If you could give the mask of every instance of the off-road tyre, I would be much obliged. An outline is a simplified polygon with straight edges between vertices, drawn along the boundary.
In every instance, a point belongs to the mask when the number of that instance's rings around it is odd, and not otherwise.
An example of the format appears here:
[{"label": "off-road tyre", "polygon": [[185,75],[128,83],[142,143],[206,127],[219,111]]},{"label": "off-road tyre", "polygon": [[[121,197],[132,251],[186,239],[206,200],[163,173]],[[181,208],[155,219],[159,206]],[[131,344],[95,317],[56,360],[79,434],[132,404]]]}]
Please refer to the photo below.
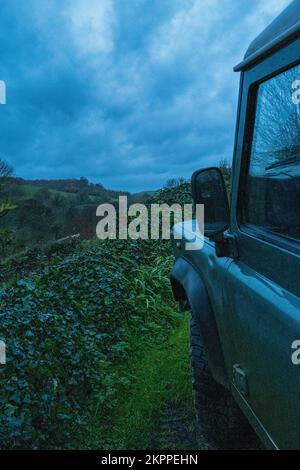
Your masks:
[{"label": "off-road tyre", "polygon": [[250,427],[234,399],[229,391],[215,381],[210,371],[206,352],[201,339],[199,326],[192,314],[190,329],[190,350],[194,399],[197,422],[201,431],[208,435],[211,439],[220,444],[225,445],[234,445],[241,441],[251,432]]}]

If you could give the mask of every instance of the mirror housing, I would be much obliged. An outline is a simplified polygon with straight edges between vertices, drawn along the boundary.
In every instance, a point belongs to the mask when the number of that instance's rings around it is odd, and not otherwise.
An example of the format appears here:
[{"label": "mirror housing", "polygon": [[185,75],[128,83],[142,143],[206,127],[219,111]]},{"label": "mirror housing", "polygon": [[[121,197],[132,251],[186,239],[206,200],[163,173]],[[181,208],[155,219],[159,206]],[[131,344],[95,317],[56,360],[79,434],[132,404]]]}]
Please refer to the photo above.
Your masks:
[{"label": "mirror housing", "polygon": [[230,222],[230,213],[224,178],[220,169],[216,167],[212,167],[196,171],[192,177],[192,195],[195,204],[204,204],[205,231],[204,234],[211,239],[227,230]]}]

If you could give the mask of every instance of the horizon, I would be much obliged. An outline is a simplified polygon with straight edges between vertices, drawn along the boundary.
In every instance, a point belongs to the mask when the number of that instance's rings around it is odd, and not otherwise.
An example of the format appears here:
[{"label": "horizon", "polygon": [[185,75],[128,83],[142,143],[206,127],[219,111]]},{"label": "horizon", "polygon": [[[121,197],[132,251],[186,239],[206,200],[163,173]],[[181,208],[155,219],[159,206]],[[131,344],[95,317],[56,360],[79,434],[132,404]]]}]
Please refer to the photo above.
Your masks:
[{"label": "horizon", "polygon": [[[126,191],[121,188],[108,187],[104,185],[99,181],[92,181],[87,178],[83,175],[81,177],[67,178],[35,178],[33,179],[29,178],[27,179],[15,174],[13,174],[6,178],[11,179],[22,180],[26,183],[30,183],[33,182],[35,183],[39,181],[44,182],[65,181],[72,180],[76,181],[80,181],[80,179],[85,178],[88,182],[90,184],[98,185],[102,186],[105,190],[115,192],[126,192],[133,195],[135,194],[146,193],[150,193],[158,191],[162,189],[168,182],[167,180],[164,185],[160,188],[152,189],[147,189],[140,191],[134,192],[136,191]],[[42,188],[40,189],[48,189],[46,188],[40,187]]]}]

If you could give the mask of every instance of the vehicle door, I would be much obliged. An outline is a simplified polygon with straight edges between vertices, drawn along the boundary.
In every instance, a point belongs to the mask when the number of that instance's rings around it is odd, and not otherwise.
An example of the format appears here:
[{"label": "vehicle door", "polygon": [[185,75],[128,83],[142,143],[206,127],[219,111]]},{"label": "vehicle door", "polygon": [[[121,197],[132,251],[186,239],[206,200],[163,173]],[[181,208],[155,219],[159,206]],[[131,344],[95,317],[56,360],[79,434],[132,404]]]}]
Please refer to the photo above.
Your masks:
[{"label": "vehicle door", "polygon": [[296,364],[294,350],[300,337],[300,79],[299,40],[245,73],[239,125],[234,166],[235,175],[239,175],[232,187],[231,222],[231,231],[235,238],[238,256],[229,266],[226,287],[228,300],[227,331],[232,343],[230,362],[232,386],[238,400],[247,412],[261,435],[267,436],[270,444],[283,449],[300,449],[300,366]]}]

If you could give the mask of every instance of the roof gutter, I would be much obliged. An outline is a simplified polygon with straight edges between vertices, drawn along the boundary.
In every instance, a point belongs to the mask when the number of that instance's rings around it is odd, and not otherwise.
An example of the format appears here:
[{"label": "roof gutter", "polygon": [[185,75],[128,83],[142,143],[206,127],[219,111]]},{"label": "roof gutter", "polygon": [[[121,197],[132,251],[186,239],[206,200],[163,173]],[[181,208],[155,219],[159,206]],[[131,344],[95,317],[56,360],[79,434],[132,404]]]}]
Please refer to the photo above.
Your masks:
[{"label": "roof gutter", "polygon": [[244,71],[249,68],[255,64],[264,57],[271,54],[283,46],[287,43],[297,38],[300,34],[300,20],[297,23],[283,33],[279,35],[273,40],[269,42],[264,46],[249,56],[243,61],[232,69],[236,72]]}]

